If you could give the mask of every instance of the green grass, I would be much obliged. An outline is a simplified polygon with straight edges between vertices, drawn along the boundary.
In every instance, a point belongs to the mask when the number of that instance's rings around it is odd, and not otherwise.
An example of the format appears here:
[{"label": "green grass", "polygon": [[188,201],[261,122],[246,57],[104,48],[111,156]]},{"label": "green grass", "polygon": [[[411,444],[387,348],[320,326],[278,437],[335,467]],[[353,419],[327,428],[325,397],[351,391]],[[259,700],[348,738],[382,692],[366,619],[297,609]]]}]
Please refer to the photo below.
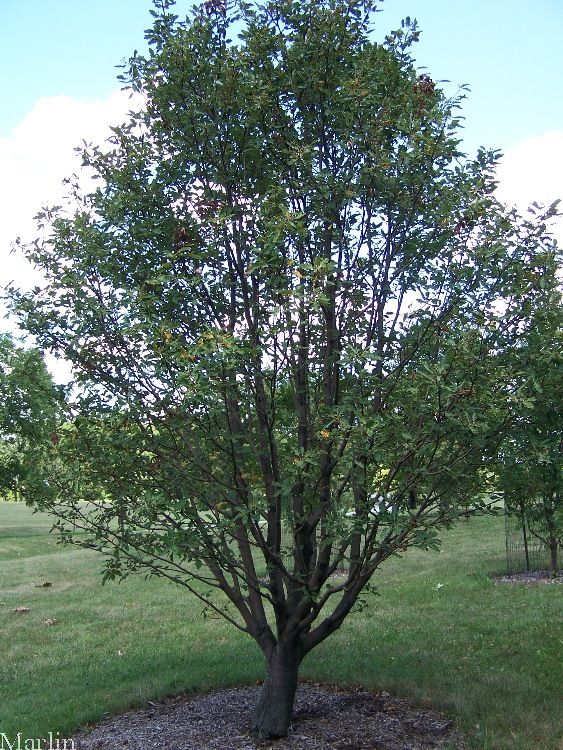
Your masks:
[{"label": "green grass", "polygon": [[[351,616],[340,631],[311,654],[302,666],[302,678],[385,690],[440,709],[456,719],[459,728],[470,736],[474,747],[484,750],[556,750],[559,746],[560,717],[562,589],[558,586],[495,586],[489,576],[503,571],[503,520],[498,518],[481,518],[462,523],[446,534],[440,554],[409,551],[402,560],[389,561],[374,578],[380,595],[370,595],[363,611]],[[99,561],[93,552],[59,547],[48,533],[51,520],[16,503],[0,504],[0,732],[27,737],[43,737],[50,731],[64,737],[86,723],[178,691],[199,691],[261,679],[263,662],[255,644],[221,620],[203,618],[201,604],[186,592],[162,581],[134,576],[119,584],[100,585]],[[31,607],[27,614],[13,613],[17,606]],[[48,617],[59,620],[54,626],[43,624]],[[41,588],[46,580],[53,586]]]}]

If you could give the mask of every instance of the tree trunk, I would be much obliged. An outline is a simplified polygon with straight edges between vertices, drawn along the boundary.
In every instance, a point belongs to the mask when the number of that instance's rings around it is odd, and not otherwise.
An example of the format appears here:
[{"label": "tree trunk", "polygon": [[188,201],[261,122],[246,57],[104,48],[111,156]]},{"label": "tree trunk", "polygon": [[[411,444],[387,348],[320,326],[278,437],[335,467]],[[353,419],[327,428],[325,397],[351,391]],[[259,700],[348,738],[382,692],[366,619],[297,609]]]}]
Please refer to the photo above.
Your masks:
[{"label": "tree trunk", "polygon": [[552,575],[556,575],[558,572],[558,538],[555,517],[555,510],[558,504],[557,501],[557,495],[555,492],[553,495],[552,503],[549,507],[544,500],[545,517],[548,534],[548,545],[550,552],[550,571]]},{"label": "tree trunk", "polygon": [[550,571],[552,575],[556,575],[558,572],[558,542],[556,538],[551,537],[549,541],[550,557]]},{"label": "tree trunk", "polygon": [[266,676],[258,702],[253,715],[252,726],[253,734],[259,739],[272,739],[286,736],[291,719],[297,685],[300,660],[299,644],[295,639],[285,643],[281,638],[267,663]]}]

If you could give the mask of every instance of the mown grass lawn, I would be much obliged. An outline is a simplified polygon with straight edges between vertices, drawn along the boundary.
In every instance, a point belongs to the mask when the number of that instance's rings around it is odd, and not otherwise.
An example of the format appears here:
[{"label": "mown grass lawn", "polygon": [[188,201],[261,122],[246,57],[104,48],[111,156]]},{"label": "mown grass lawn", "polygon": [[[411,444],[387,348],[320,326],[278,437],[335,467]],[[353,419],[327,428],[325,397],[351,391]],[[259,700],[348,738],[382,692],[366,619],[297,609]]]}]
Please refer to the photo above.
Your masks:
[{"label": "mown grass lawn", "polygon": [[[450,714],[479,750],[554,750],[561,747],[561,665],[563,590],[559,585],[493,585],[490,575],[504,571],[503,522],[501,518],[476,518],[446,533],[440,554],[411,551],[402,559],[390,561],[374,579],[380,594],[368,596],[365,608],[351,617],[341,630],[310,655],[301,668],[303,679],[361,685],[405,696]],[[202,605],[186,592],[162,581],[134,576],[121,583],[100,584],[100,562],[93,552],[58,546],[48,532],[50,520],[19,504],[0,502],[0,733],[34,738],[57,732],[68,737],[81,725],[178,691],[198,691],[260,680],[263,662],[255,644],[222,621],[202,617]],[[29,613],[16,614],[16,607],[30,607]]]}]

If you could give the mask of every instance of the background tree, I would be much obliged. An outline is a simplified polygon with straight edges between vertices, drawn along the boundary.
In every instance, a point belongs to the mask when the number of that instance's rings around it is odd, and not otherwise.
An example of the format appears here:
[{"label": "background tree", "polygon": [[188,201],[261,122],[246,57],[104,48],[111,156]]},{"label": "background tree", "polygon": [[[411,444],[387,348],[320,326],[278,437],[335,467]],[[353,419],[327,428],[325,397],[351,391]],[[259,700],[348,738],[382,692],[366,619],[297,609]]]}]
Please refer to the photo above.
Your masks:
[{"label": "background tree", "polygon": [[41,462],[37,456],[52,439],[58,423],[58,404],[62,394],[53,381],[37,348],[26,348],[17,345],[8,334],[0,335],[0,492],[5,498],[10,497],[16,500],[25,499],[27,483],[33,479]]},{"label": "background tree", "polygon": [[555,255],[551,253],[538,257],[537,267],[532,271],[533,287],[521,300],[527,315],[526,331],[519,346],[510,355],[515,357],[519,372],[516,391],[512,387],[510,394],[514,412],[514,425],[502,444],[500,454],[499,488],[503,491],[509,511],[519,514],[529,533],[542,541],[550,552],[550,569],[553,574],[559,570],[558,551],[563,539],[563,310]]},{"label": "background tree", "polygon": [[[503,393],[513,374],[494,354],[519,334],[519,295],[526,284],[525,272],[547,241],[541,220],[524,222],[503,211],[493,198],[496,153],[483,151],[468,161],[458,151],[456,111],[462,96],[448,100],[428,76],[418,76],[409,52],[419,33],[409,21],[379,45],[370,40],[372,0],[293,3],[275,0],[262,5],[205,3],[181,22],[162,1],[148,36],[150,56],[133,56],[123,79],[145,103],[125,124],[115,128],[108,148],[85,148],[83,161],[100,183],[88,196],[73,188],[78,209],[44,211],[39,239],[27,250],[47,280],[30,298],[12,290],[15,311],[42,345],[71,361],[75,375],[70,427],[50,450],[50,483],[36,487],[36,503],[59,517],[61,530],[70,540],[73,528],[89,531],[86,543],[106,553],[109,578],[142,569],[178,582],[256,640],[266,659],[266,678],[252,724],[258,737],[285,736],[290,721],[300,661],[341,625],[384,560],[412,546],[436,547],[439,529],[455,521],[459,501],[475,488],[485,449],[495,449],[511,416]],[[79,493],[64,468],[78,463],[82,474]],[[348,571],[344,580],[331,577],[345,563]]]}]

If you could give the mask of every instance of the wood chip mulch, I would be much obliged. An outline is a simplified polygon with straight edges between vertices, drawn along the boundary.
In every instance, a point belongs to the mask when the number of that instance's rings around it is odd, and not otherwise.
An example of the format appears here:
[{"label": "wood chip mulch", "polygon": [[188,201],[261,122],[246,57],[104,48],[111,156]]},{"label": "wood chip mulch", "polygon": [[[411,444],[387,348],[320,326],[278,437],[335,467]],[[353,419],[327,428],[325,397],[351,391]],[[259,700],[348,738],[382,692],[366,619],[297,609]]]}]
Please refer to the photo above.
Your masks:
[{"label": "wood chip mulch", "polygon": [[518,583],[525,584],[559,584],[563,583],[563,575],[559,573],[555,575],[546,570],[544,571],[531,571],[512,574],[508,575],[498,576],[493,579],[496,584],[502,583],[503,584],[514,584]]},{"label": "wood chip mulch", "polygon": [[299,685],[292,724],[287,738],[274,741],[255,742],[249,734],[250,717],[261,687],[239,687],[196,696],[184,695],[109,719],[90,730],[74,737],[76,750],[366,750],[434,750],[449,748],[466,750],[467,744],[461,735],[456,732],[451,721],[435,711],[418,707],[384,693],[377,694],[355,689],[344,689],[303,683]]}]

